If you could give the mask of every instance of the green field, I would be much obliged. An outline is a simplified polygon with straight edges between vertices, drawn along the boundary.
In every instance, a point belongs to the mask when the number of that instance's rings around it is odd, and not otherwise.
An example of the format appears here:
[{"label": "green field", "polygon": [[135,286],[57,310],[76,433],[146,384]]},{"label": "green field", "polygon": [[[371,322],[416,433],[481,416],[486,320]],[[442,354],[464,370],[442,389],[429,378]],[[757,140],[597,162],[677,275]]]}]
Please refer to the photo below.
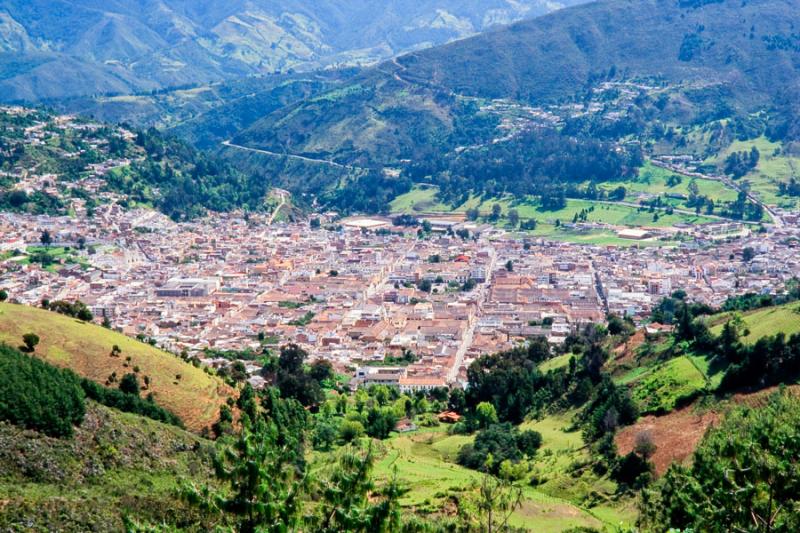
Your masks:
[{"label": "green field", "polygon": [[[689,195],[688,187],[693,178],[673,172],[664,168],[658,167],[648,161],[640,168],[638,178],[631,180],[602,184],[601,188],[610,191],[619,186],[624,186],[627,192],[625,201],[638,202],[641,195],[650,196],[660,196],[666,194],[676,194]],[[738,193],[720,181],[703,179],[696,179],[695,182],[698,186],[699,194],[713,199],[715,203],[736,201]],[[667,183],[669,176],[678,175],[681,179],[681,183],[671,186]],[[677,208],[683,202],[675,201],[674,204]]]},{"label": "green field", "polygon": [[[143,396],[152,392],[157,403],[173,412],[180,417],[188,429],[199,431],[217,420],[220,406],[234,392],[220,380],[170,354],[116,332],[63,315],[27,306],[2,303],[0,307],[0,341],[16,347],[21,344],[21,336],[32,331],[42,339],[35,353],[54,365],[70,368],[80,375],[104,385],[114,371],[119,378],[138,367],[141,384],[144,376],[149,376],[151,380],[150,388],[142,391]],[[121,349],[121,357],[111,357],[110,352],[115,344]]]},{"label": "green field", "polygon": [[[532,465],[532,471],[543,483],[535,488],[527,484],[526,479],[520,481],[524,489],[524,503],[512,518],[512,525],[545,532],[559,532],[572,527],[591,527],[611,530],[620,523],[631,523],[636,514],[627,502],[621,503],[608,500],[590,508],[584,507],[583,500],[593,491],[613,493],[614,485],[585,471],[576,476],[567,471],[575,461],[588,458],[580,432],[567,430],[571,424],[569,415],[565,414],[523,424],[520,429],[534,429],[543,435],[543,446]],[[378,479],[388,481],[396,473],[400,482],[409,491],[403,496],[402,505],[421,511],[438,512],[449,496],[461,496],[473,493],[481,474],[455,464],[455,458],[460,447],[473,440],[474,436],[448,435],[444,426],[396,436],[381,443],[382,451],[375,472]]]},{"label": "green field", "polygon": [[[750,331],[748,335],[743,336],[742,341],[748,343],[753,343],[762,337],[774,335],[781,332],[788,336],[795,333],[800,333],[800,303],[796,302],[787,305],[766,308],[743,314],[741,316],[745,326]],[[717,335],[721,332],[724,324],[732,315],[728,312],[712,319],[711,333]]]},{"label": "green field", "polygon": [[781,143],[774,143],[763,137],[746,141],[735,141],[725,150],[715,157],[706,161],[711,165],[725,160],[730,153],[734,152],[749,151],[754,145],[759,151],[760,155],[759,162],[756,168],[740,180],[750,182],[752,191],[758,194],[765,203],[791,209],[796,209],[800,203],[800,199],[778,196],[778,188],[777,183],[787,181],[791,177],[800,177],[800,157],[782,154],[783,147]]},{"label": "green field", "polygon": [[[53,259],[54,263],[45,268],[47,271],[54,272],[66,265],[80,265],[83,269],[88,268],[89,265],[85,258],[80,256],[78,250],[73,248],[36,246],[34,247],[27,247],[27,254],[42,253],[47,253]],[[20,256],[24,258],[20,259],[18,264],[30,264],[30,259],[25,256]],[[7,258],[14,256],[11,253]]]},{"label": "green field", "polygon": [[569,353],[554,357],[545,361],[539,365],[539,370],[544,373],[553,370],[567,366],[569,363],[570,358],[574,357],[574,354]]},{"label": "green field", "polygon": [[[468,209],[477,208],[483,218],[489,216],[495,203],[501,206],[503,215],[496,225],[503,226],[507,224],[506,214],[512,209],[516,209],[522,220],[534,219],[538,222],[536,230],[525,233],[531,236],[592,245],[643,246],[674,244],[674,241],[634,241],[617,237],[615,228],[628,227],[643,227],[664,228],[680,224],[700,224],[712,221],[708,217],[675,213],[669,215],[664,212],[653,213],[630,206],[575,199],[569,199],[565,208],[554,211],[543,211],[535,198],[517,199],[510,197],[486,200],[473,196],[461,206],[453,207],[441,203],[437,198],[437,188],[433,186],[417,186],[409,192],[397,197],[391,204],[392,213],[406,213],[422,215],[428,213],[463,215]],[[584,210],[588,212],[587,222],[610,226],[591,228],[573,228],[564,226],[572,222],[574,217]]]}]

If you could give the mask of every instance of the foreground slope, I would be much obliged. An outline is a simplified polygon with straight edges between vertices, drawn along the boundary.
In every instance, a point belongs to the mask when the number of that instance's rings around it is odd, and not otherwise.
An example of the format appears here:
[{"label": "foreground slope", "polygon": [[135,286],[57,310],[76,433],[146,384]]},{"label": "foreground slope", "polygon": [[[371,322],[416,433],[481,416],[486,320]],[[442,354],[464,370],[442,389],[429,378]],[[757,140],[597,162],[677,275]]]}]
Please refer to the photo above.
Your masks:
[{"label": "foreground slope", "polygon": [[211,474],[212,443],[186,431],[145,418],[107,408],[92,402],[87,402],[87,414],[71,439],[53,438],[0,421],[0,529],[7,531],[124,531],[123,517],[130,516],[156,523],[164,521],[189,520],[193,513],[175,497],[184,480],[205,481]]},{"label": "foreground slope", "polygon": [[[116,373],[117,380],[139,368],[140,384],[147,375],[150,380],[149,388],[142,391],[143,396],[152,393],[157,404],[176,414],[189,430],[198,431],[213,424],[218,418],[219,408],[233,393],[232,389],[218,379],[172,355],[113,331],[66,316],[31,307],[9,304],[0,304],[0,341],[16,346],[20,344],[23,335],[30,332],[36,333],[42,340],[36,348],[36,355],[57,366],[69,368],[82,376],[104,385],[112,374]],[[114,344],[120,348],[122,354],[116,358],[110,355]]]}]

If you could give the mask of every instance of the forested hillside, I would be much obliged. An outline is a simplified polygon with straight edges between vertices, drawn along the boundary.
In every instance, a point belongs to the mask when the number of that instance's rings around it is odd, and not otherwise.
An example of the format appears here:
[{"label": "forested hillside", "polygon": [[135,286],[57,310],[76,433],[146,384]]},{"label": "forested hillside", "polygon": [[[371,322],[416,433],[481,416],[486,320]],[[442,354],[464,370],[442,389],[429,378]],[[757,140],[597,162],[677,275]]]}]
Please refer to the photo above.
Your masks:
[{"label": "forested hillside", "polygon": [[[537,181],[568,185],[579,174],[586,181],[600,182],[626,178],[642,161],[638,148],[659,153],[690,150],[701,160],[725,150],[734,138],[743,141],[766,134],[771,142],[792,142],[797,136],[798,49],[791,29],[800,22],[792,2],[781,0],[699,3],[658,0],[639,2],[613,0],[578,6],[445,46],[406,55],[342,82],[337,88],[273,112],[233,137],[236,144],[281,153],[299,154],[363,168],[398,167],[413,182],[429,182],[441,187],[446,202],[453,202],[469,191],[478,193],[519,192],[541,194]],[[754,161],[737,166],[733,160],[722,170],[736,178],[752,170]],[[592,161],[591,171],[574,167],[572,160]],[[538,153],[525,153],[530,146],[539,146]],[[546,147],[558,146],[557,154]]]}]

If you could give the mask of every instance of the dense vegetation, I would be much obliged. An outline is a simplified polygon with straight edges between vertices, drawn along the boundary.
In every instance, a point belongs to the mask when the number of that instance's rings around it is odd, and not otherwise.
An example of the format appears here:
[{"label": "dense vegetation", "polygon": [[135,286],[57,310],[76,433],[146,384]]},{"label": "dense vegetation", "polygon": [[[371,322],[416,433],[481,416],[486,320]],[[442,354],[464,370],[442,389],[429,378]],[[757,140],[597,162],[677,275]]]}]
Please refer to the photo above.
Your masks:
[{"label": "dense vegetation", "polygon": [[641,523],[646,530],[665,530],[671,528],[700,531],[760,531],[791,532],[800,528],[800,516],[797,512],[799,475],[795,464],[800,448],[800,401],[788,392],[771,396],[764,406],[758,408],[742,407],[729,414],[719,427],[711,429],[695,452],[690,466],[673,465],[663,478],[653,488],[644,492]]},{"label": "dense vegetation", "polygon": [[85,410],[84,395],[79,378],[71,371],[58,369],[31,356],[26,355],[4,344],[0,344],[0,419],[56,437],[67,437],[73,435],[74,425],[80,424],[83,419]]},{"label": "dense vegetation", "polygon": [[[138,391],[130,390],[123,390],[122,385],[119,390],[105,387],[85,378],[80,381],[82,389],[87,397],[101,404],[121,411],[135,414],[179,427],[183,427],[181,420],[174,414],[156,404],[151,397],[144,399],[139,397]],[[134,374],[129,374],[136,382]]]}]

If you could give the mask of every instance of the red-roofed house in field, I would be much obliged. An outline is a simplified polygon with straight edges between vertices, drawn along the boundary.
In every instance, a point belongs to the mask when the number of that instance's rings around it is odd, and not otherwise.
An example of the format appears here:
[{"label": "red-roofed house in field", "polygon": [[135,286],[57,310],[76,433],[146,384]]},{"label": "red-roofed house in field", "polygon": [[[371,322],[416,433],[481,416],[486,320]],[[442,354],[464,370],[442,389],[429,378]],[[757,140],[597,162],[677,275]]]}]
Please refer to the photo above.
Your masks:
[{"label": "red-roofed house in field", "polygon": [[454,424],[460,421],[462,417],[457,413],[453,411],[444,411],[438,415],[438,420],[443,423]]}]

